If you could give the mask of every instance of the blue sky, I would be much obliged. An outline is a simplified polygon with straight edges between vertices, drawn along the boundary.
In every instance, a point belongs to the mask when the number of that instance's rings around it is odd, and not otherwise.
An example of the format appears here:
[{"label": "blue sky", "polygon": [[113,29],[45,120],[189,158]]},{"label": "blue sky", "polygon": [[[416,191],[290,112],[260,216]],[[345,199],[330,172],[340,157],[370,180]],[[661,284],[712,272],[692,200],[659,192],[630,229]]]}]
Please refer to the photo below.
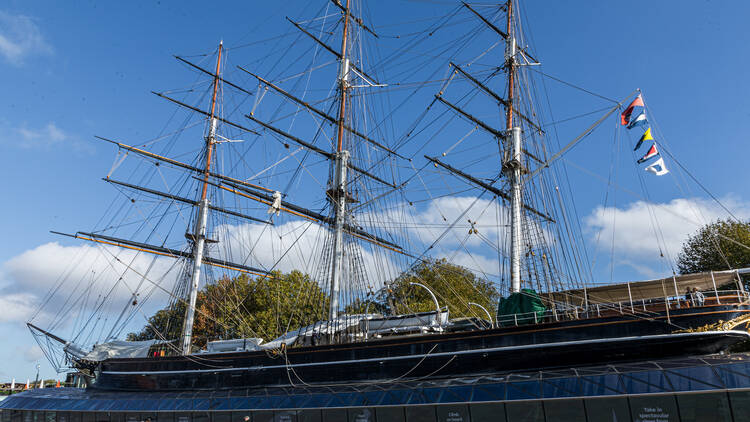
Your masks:
[{"label": "blue sky", "polygon": [[[116,156],[112,147],[94,139],[93,134],[124,139],[148,139],[158,134],[172,109],[150,93],[188,85],[194,77],[172,58],[173,54],[193,55],[212,51],[223,38],[236,64],[243,64],[275,47],[271,42],[235,50],[231,48],[290,31],[284,16],[303,18],[315,13],[321,6],[311,1],[289,1],[282,10],[272,2],[224,2],[219,9],[197,1],[126,2],[108,3],[89,1],[66,2],[9,0],[0,5],[0,78],[3,82],[0,106],[0,153],[4,159],[3,206],[0,210],[0,227],[6,240],[0,244],[0,300],[7,285],[15,282],[6,263],[48,242],[75,244],[52,236],[48,230],[72,231],[89,228],[101,215],[115,191],[101,181]],[[745,29],[750,3],[738,1],[603,2],[599,1],[559,2],[528,0],[523,5],[533,36],[535,55],[543,62],[546,73],[611,98],[620,98],[640,87],[671,151],[715,195],[729,204],[740,216],[749,216],[750,187],[744,182],[750,85],[745,70],[750,63],[750,33]],[[8,340],[0,351],[0,380],[33,378],[36,361],[42,364],[44,376],[52,376],[51,368],[33,347],[34,342],[18,318],[0,315],[0,336]],[[666,177],[646,179],[652,199],[674,212],[698,204],[707,216],[720,216],[696,185]],[[381,9],[369,8],[375,29],[379,22],[406,22],[420,16],[439,16],[457,5],[450,1],[387,1]],[[598,132],[565,158],[600,175],[608,166],[611,134]],[[633,244],[623,247],[622,265],[615,267],[614,280],[659,273],[665,270],[638,253],[638,239],[615,238]],[[595,209],[602,201],[602,196],[586,196],[577,204],[580,215],[590,218],[589,234],[608,225],[608,216],[598,218]],[[618,223],[638,225],[642,212],[632,196],[617,194]],[[572,93],[570,101],[560,97],[554,101],[556,118],[578,115]],[[586,189],[597,184],[583,172],[572,176],[575,188]],[[687,230],[678,222],[664,222],[678,240]],[[609,270],[598,275],[609,278]],[[628,171],[639,171],[631,164]]]}]

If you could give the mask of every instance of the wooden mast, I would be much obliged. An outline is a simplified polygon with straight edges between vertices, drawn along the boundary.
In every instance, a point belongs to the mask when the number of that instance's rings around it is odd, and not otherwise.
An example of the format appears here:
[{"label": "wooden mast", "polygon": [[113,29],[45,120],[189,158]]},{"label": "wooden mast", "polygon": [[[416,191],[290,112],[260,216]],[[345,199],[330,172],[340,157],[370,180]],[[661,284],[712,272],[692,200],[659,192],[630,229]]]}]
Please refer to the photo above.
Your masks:
[{"label": "wooden mast", "polygon": [[344,132],[346,112],[346,104],[349,86],[349,60],[347,54],[347,47],[350,11],[350,0],[347,0],[344,12],[344,20],[341,51],[341,59],[339,79],[340,91],[340,102],[338,120],[337,148],[334,164],[334,185],[331,190],[330,197],[334,204],[334,230],[333,255],[331,271],[331,275],[329,319],[333,320],[337,318],[339,305],[339,293],[343,270],[344,250],[344,234],[346,198],[346,173],[348,165],[349,151],[344,149]]},{"label": "wooden mast", "polygon": [[208,211],[209,207],[207,192],[211,170],[213,152],[216,136],[217,123],[216,112],[216,104],[223,45],[223,41],[219,46],[216,68],[214,75],[213,88],[209,120],[209,130],[206,139],[206,156],[203,177],[203,184],[199,204],[199,209],[193,235],[193,266],[191,278],[189,301],[183,326],[182,351],[184,355],[190,354],[192,341],[192,334],[194,322],[194,317],[206,239]]}]

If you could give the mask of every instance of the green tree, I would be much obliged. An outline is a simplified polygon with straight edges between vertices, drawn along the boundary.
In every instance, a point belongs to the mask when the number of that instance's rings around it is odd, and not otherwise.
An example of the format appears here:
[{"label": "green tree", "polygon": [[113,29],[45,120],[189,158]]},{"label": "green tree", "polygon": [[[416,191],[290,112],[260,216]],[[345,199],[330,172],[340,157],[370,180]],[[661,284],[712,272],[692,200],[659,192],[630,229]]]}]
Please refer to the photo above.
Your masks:
[{"label": "green tree", "polygon": [[[308,276],[296,270],[288,274],[275,273],[271,276],[253,278],[243,275],[233,278],[226,277],[201,289],[198,294],[193,332],[193,344],[198,347],[204,347],[207,341],[222,339],[249,337],[260,337],[267,340],[275,338],[288,331],[323,319],[329,302],[328,295]],[[127,338],[132,341],[164,338],[173,339],[180,339],[186,306],[185,301],[178,301],[175,305],[158,311],[148,319],[148,324],[139,332],[129,334]]]},{"label": "green tree", "polygon": [[472,302],[482,305],[493,316],[500,296],[491,282],[476,276],[473,272],[465,268],[448,262],[444,259],[424,261],[399,277],[387,286],[385,301],[382,306],[393,314],[431,311],[435,310],[435,304],[425,288],[411,283],[419,283],[428,287],[435,295],[441,307],[448,306],[450,317],[475,316],[486,318],[484,312],[477,307],[468,303]]},{"label": "green tree", "polygon": [[739,268],[750,267],[750,223],[732,221],[728,220],[721,220],[708,224],[701,228],[684,243],[677,259],[677,266],[680,273],[685,274],[709,271],[726,270],[732,268]]}]

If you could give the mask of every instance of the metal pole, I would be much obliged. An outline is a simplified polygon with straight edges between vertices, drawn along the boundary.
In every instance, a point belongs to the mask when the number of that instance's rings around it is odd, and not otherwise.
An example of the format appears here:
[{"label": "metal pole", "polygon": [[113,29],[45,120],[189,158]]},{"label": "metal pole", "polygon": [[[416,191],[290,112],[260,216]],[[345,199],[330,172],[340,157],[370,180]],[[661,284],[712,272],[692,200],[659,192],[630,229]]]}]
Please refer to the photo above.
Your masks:
[{"label": "metal pole", "polygon": [[217,120],[215,116],[217,95],[223,43],[220,43],[218,53],[211,105],[211,111],[209,125],[209,132],[206,138],[206,146],[207,150],[199,210],[193,234],[193,265],[191,277],[189,301],[186,311],[185,320],[183,325],[182,348],[183,356],[191,353],[192,335],[196,305],[206,238],[208,213],[209,205],[207,195],[208,182],[212,160],[212,154],[216,138]]},{"label": "metal pole", "polygon": [[329,320],[337,319],[339,304],[339,293],[343,269],[344,249],[343,232],[346,202],[346,170],[350,152],[344,150],[344,127],[346,112],[346,103],[349,86],[349,60],[347,56],[347,45],[350,10],[350,0],[347,0],[345,9],[341,50],[340,54],[341,58],[339,76],[340,100],[338,122],[337,150],[334,164],[335,168],[334,183],[330,200],[334,203],[334,235],[333,256],[331,272],[331,285],[330,292],[331,296],[329,312]]},{"label": "metal pole", "polygon": [[511,241],[510,267],[511,275],[511,293],[521,292],[521,257],[522,253],[521,212],[521,202],[522,198],[521,191],[521,128],[514,125],[513,119],[515,103],[515,82],[517,46],[513,28],[513,0],[507,2],[507,37],[505,57],[508,70],[508,94],[506,110],[506,133],[511,135],[512,146],[510,159],[504,163],[504,170],[511,182]]},{"label": "metal pole", "polygon": [[494,328],[494,325],[493,320],[491,315],[486,308],[479,304],[474,302],[468,302],[469,305],[474,305],[480,308],[485,312],[488,317],[492,327]]},{"label": "metal pole", "polygon": [[715,297],[717,301],[717,304],[720,304],[720,299],[719,297],[717,288],[713,271],[710,272],[710,273],[715,294]]},{"label": "metal pole", "polygon": [[426,290],[427,290],[431,297],[435,305],[437,313],[439,327],[442,328],[441,311],[439,303],[436,297],[432,291],[425,285],[420,283],[415,282],[411,282],[408,284],[413,285],[415,285],[420,286]]},{"label": "metal pole", "polygon": [[633,302],[631,290],[630,284],[629,282],[627,283],[629,298],[631,308],[631,312],[634,312]]}]

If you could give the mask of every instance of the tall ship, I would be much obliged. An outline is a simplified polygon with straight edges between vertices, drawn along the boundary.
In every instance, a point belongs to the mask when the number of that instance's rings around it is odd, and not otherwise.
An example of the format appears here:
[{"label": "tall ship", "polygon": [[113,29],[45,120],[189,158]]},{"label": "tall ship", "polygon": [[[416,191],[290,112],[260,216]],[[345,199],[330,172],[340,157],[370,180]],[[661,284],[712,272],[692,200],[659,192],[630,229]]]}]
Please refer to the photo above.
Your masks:
[{"label": "tall ship", "polygon": [[[396,26],[370,21],[364,1],[320,0],[303,20],[287,18],[288,33],[263,40],[265,56],[254,57],[254,44],[176,59],[197,77],[193,85],[155,94],[176,108],[163,132],[153,139],[131,142],[104,136],[118,154],[104,180],[121,193],[94,229],[62,234],[90,244],[66,270],[28,326],[56,369],[80,373],[88,389],[99,391],[180,391],[345,385],[432,380],[721,353],[749,338],[750,303],[742,281],[743,269],[677,275],[653,214],[654,240],[662,252],[666,277],[642,281],[597,283],[592,268],[601,251],[589,250],[573,200],[596,195],[571,184],[565,159],[576,146],[603,133],[602,125],[616,123],[614,150],[636,149],[635,180],[645,190],[644,179],[667,175],[671,156],[658,131],[650,126],[644,95],[637,90],[617,100],[596,94],[576,117],[555,121],[549,107],[546,83],[560,82],[542,71],[516,0],[494,6],[459,3],[444,16],[409,24],[419,30],[393,36]],[[570,83],[566,86],[583,96],[591,93]],[[605,189],[619,189],[611,174]]]}]

